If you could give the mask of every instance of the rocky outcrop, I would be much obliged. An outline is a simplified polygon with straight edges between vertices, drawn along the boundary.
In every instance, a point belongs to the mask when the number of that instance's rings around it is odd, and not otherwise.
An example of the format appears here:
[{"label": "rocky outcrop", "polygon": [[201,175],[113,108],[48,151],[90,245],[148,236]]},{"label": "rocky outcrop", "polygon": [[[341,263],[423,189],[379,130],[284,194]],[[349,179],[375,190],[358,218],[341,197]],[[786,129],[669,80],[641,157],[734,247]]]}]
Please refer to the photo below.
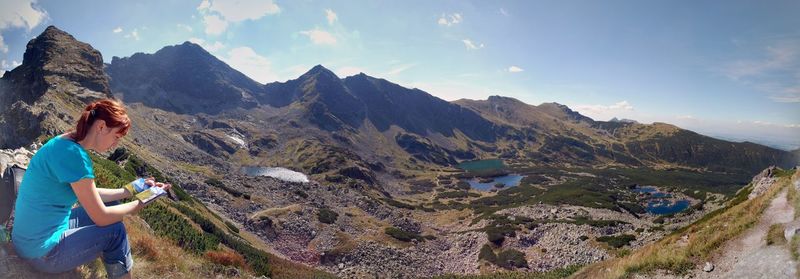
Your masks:
[{"label": "rocky outcrop", "polygon": [[27,44],[22,64],[4,75],[0,82],[0,148],[17,148],[48,136],[56,135],[72,127],[74,120],[87,102],[97,99],[110,97],[110,90],[107,77],[103,71],[102,55],[88,44],[78,41],[72,36],[51,25],[42,33]]},{"label": "rocky outcrop", "polygon": [[771,188],[775,184],[776,178],[773,176],[776,169],[776,166],[771,166],[760,173],[754,177],[751,183],[754,187],[748,196],[748,200],[752,199],[759,196],[764,193]]}]

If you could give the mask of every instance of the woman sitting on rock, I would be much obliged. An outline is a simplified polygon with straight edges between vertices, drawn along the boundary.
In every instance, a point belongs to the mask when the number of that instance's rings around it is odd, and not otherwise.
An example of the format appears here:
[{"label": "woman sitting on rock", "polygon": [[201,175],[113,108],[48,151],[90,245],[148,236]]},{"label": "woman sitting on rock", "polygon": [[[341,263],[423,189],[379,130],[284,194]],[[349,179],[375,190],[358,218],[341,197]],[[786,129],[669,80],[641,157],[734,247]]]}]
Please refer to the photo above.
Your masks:
[{"label": "woman sitting on rock", "polygon": [[[124,216],[139,211],[145,204],[139,200],[111,206],[104,204],[127,198],[152,186],[170,189],[170,184],[157,183],[151,179],[135,181],[120,189],[96,188],[92,161],[87,151],[105,152],[113,149],[132,125],[122,104],[113,100],[104,99],[89,104],[82,113],[75,130],[53,138],[40,148],[32,158],[20,186],[15,208],[15,221],[12,238],[17,254],[41,272],[58,273],[70,270],[92,261],[101,255],[109,278],[129,278],[133,262],[125,228],[122,222]],[[76,201],[80,201],[80,207],[72,208]]]}]

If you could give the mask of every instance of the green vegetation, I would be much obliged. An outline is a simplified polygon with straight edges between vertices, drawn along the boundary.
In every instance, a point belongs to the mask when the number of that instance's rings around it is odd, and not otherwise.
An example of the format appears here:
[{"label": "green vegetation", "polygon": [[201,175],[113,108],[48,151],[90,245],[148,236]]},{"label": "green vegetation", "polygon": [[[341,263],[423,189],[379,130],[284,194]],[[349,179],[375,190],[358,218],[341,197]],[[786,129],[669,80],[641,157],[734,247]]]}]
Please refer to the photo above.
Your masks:
[{"label": "green vegetation", "polygon": [[[225,231],[232,230],[239,231],[229,222],[223,230],[198,212],[193,206],[203,207],[181,189],[179,184],[127,151],[115,151],[111,158],[119,160],[127,159],[124,168],[120,167],[115,161],[92,155],[97,184],[102,187],[117,188],[132,180],[136,177],[154,177],[158,181],[162,181],[173,184],[172,188],[182,201],[176,202],[165,200],[159,200],[142,209],[139,214],[158,235],[163,236],[174,241],[177,245],[185,250],[198,255],[203,255],[206,251],[218,251],[220,242],[243,256],[254,273],[258,275],[270,275],[269,256],[266,252],[256,249],[240,238]],[[192,223],[197,224],[202,230],[196,230]]]},{"label": "green vegetation", "polygon": [[220,181],[214,178],[210,178],[205,181],[206,185],[207,184],[221,189],[235,197],[241,197],[249,200],[251,198],[250,194],[244,193],[236,189],[230,188]]},{"label": "green vegetation", "polygon": [[527,261],[525,258],[525,254],[517,250],[513,249],[506,249],[497,254],[497,263],[498,265],[507,269],[516,268],[528,267]]},{"label": "green vegetation", "polygon": [[335,212],[327,208],[320,208],[318,214],[318,220],[323,223],[327,224],[331,224],[335,223],[338,218],[338,213]]},{"label": "green vegetation", "polygon": [[447,192],[442,192],[437,194],[436,198],[439,199],[452,199],[459,198],[476,197],[480,197],[480,194],[476,193],[473,193],[465,191],[449,191]]},{"label": "green vegetation", "polygon": [[466,171],[494,170],[505,169],[506,166],[503,164],[502,160],[498,159],[488,159],[486,160],[479,160],[460,163],[457,167]]},{"label": "green vegetation", "polygon": [[478,257],[479,260],[484,260],[491,263],[495,263],[497,261],[497,257],[492,248],[490,244],[484,244],[484,246],[480,249]]},{"label": "green vegetation", "polygon": [[614,236],[602,236],[597,238],[596,240],[600,242],[604,242],[608,244],[610,246],[616,248],[620,248],[624,246],[629,244],[632,241],[636,239],[635,236],[627,234],[622,234],[624,235]]},{"label": "green vegetation", "polygon": [[[736,237],[755,224],[772,199],[789,184],[789,178],[779,178],[776,185],[772,187],[763,194],[749,200],[745,197],[751,191],[752,185],[741,190],[728,202],[724,208],[711,212],[691,225],[683,228],[654,243],[632,252],[626,256],[594,264],[582,270],[574,276],[581,278],[626,278],[636,273],[647,273],[656,270],[666,270],[679,276],[684,274],[694,267],[696,263],[707,260],[709,256],[726,242]],[[680,238],[686,234],[691,235],[688,244]]]},{"label": "green vegetation", "polygon": [[399,228],[393,227],[388,227],[385,229],[385,233],[390,236],[401,241],[408,242],[412,240],[412,239],[416,239],[418,241],[425,241],[425,238],[416,233],[410,232],[405,231]]}]

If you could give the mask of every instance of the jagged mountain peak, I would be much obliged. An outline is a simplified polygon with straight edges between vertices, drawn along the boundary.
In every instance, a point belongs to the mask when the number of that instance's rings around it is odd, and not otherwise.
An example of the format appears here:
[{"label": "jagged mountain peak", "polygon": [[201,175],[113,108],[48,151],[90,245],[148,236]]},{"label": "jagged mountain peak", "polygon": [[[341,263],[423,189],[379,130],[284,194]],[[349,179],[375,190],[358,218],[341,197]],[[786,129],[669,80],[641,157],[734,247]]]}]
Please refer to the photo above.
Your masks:
[{"label": "jagged mountain peak", "polygon": [[53,26],[49,26],[39,35],[27,43],[22,64],[4,75],[2,79],[3,94],[0,94],[0,147],[14,148],[28,144],[38,138],[57,134],[71,128],[72,116],[82,109],[84,103],[100,98],[110,97],[111,92],[108,79],[103,70],[104,66],[101,54],[90,45],[79,41],[69,34]]},{"label": "jagged mountain peak", "polygon": [[113,79],[111,83],[115,93],[127,102],[141,102],[149,106],[181,113],[203,113],[216,114],[235,108],[252,108],[259,105],[255,98],[263,92],[263,85],[251,79],[228,65],[198,45],[188,41],[178,45],[167,46],[152,54],[139,53],[123,58],[114,57],[106,70]]},{"label": "jagged mountain peak", "polygon": [[312,77],[319,78],[323,78],[334,79],[339,80],[340,79],[335,73],[321,65],[316,65],[309,70],[300,77],[301,79],[312,78]]}]

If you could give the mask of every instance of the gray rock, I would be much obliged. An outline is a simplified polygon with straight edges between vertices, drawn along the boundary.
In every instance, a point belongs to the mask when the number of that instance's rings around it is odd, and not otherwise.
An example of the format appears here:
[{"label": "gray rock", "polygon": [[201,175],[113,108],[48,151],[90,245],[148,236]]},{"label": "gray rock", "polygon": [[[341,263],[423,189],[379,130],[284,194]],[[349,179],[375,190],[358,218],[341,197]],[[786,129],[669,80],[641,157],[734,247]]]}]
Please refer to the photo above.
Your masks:
[{"label": "gray rock", "polygon": [[714,270],[714,265],[710,262],[706,262],[703,268],[703,271],[706,272],[710,272]]}]

